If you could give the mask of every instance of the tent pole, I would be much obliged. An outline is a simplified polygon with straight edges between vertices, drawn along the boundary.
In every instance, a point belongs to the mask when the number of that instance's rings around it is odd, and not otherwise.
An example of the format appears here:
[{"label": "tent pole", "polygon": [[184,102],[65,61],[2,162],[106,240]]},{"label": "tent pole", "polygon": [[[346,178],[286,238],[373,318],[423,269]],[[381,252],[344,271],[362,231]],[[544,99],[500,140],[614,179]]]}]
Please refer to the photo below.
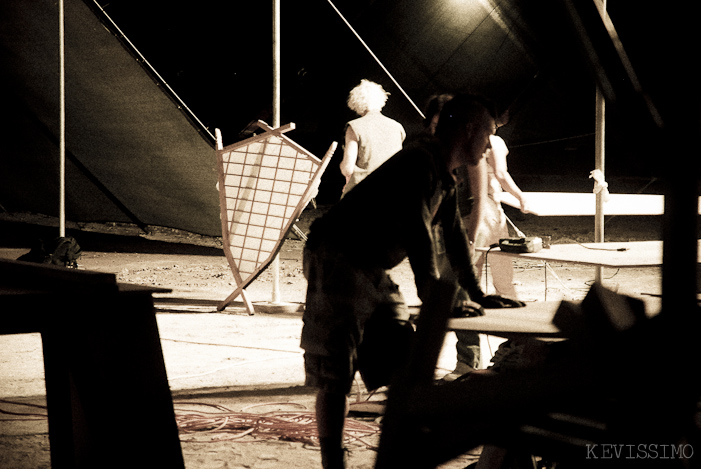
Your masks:
[{"label": "tent pole", "polygon": [[[273,118],[272,127],[276,128],[280,127],[280,0],[273,0],[273,101],[272,105],[273,109]],[[278,252],[272,261],[273,275],[272,303],[276,304],[281,302],[280,287],[280,261]]]},{"label": "tent pole", "polygon": [[[598,86],[596,92],[596,97],[595,152],[595,168],[605,175],[605,100]],[[605,191],[601,190],[596,195],[595,236],[595,242],[599,243],[604,242],[604,195]],[[603,267],[596,267],[596,282],[601,284]]]},{"label": "tent pole", "polygon": [[[596,89],[595,104],[595,169],[599,170],[605,178],[605,98],[597,85]],[[604,242],[605,238],[604,233],[604,201],[605,191],[601,190],[596,195],[595,236],[595,242],[599,243]],[[603,267],[597,266],[595,273],[595,281],[602,284],[603,274]],[[598,0],[601,4],[601,10],[606,16],[606,0]]]},{"label": "tent pole", "polygon": [[[64,153],[66,162],[70,161],[78,170],[124,214],[145,233],[148,234],[148,226],[143,222],[133,213],[91,172],[87,168],[71,151],[64,149]],[[59,138],[33,113],[24,105],[23,110],[26,117],[31,120],[47,139],[58,147],[61,144]],[[0,205],[0,210],[5,211]]]},{"label": "tent pole", "polygon": [[66,233],[65,220],[65,171],[66,167],[65,160],[65,72],[64,17],[64,0],[59,0],[59,97],[59,111],[60,115],[59,144],[59,236],[64,238]]}]

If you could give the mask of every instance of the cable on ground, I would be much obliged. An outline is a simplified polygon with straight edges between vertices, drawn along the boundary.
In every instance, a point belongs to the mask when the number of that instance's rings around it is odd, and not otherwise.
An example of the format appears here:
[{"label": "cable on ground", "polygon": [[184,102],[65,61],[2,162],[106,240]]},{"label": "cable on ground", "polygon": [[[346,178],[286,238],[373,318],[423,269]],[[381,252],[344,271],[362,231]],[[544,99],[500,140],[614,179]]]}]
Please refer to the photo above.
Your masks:
[{"label": "cable on ground", "polygon": [[[275,440],[297,442],[313,446],[319,446],[315,413],[307,410],[305,406],[295,403],[262,403],[249,406],[240,411],[234,411],[221,405],[195,402],[174,402],[174,409],[176,422],[182,442],[208,443],[226,441],[257,442]],[[378,443],[367,440],[379,436],[380,430],[379,424],[346,418],[344,434],[344,442],[348,447],[355,446],[376,449]],[[48,419],[47,406],[0,399],[0,404],[8,406],[29,407],[33,409],[41,409],[43,413],[14,411],[0,408],[0,414],[11,416],[11,418],[0,418],[0,421],[23,421],[44,420]],[[291,406],[297,410],[258,413],[250,412],[253,408],[271,406]]]},{"label": "cable on ground", "polygon": [[[177,402],[175,406],[176,421],[181,435],[181,441],[202,443],[228,441],[254,442],[274,440],[297,442],[313,446],[319,446],[315,413],[307,410],[283,411],[260,413],[248,412],[251,408],[275,405],[286,405],[306,409],[303,405],[292,403],[263,403],[250,406],[238,412],[216,404]],[[379,435],[380,429],[379,425],[347,418],[344,431],[344,443],[348,446],[354,445],[375,449],[376,444],[365,441],[369,438]],[[208,411],[182,408],[186,405],[204,407],[212,409]]]}]

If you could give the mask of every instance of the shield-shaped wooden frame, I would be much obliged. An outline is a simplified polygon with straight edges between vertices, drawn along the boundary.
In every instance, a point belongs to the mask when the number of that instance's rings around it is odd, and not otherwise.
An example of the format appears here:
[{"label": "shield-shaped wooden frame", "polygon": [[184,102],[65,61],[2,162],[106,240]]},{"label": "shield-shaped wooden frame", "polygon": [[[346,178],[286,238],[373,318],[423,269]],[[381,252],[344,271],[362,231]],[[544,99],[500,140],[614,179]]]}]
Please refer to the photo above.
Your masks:
[{"label": "shield-shaped wooden frame", "polygon": [[337,145],[334,141],[322,160],[282,134],[295,128],[294,122],[278,128],[272,128],[262,121],[258,121],[258,125],[264,132],[226,147],[222,147],[221,132],[216,128],[218,172],[223,249],[237,285],[236,289],[218,305],[217,310],[222,311],[240,295],[249,314],[254,314],[254,308],[244,289],[273,261],[286,236],[301,213],[317,192],[320,179]]}]

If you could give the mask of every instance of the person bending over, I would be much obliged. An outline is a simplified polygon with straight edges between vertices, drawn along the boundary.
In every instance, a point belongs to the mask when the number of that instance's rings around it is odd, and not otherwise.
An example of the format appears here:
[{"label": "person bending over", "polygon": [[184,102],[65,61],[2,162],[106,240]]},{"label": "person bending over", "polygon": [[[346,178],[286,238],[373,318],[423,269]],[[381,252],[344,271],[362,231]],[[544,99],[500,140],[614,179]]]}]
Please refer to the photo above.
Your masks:
[{"label": "person bending over", "polygon": [[[316,411],[323,468],[344,468],[343,430],[347,408],[347,397],[357,370],[369,391],[389,384],[393,373],[408,354],[409,316],[400,291],[387,272],[408,257],[412,268],[419,297],[425,302],[439,276],[439,260],[443,255],[449,260],[453,274],[469,299],[461,303],[465,311],[479,314],[481,307],[502,307],[523,306],[521,302],[483,293],[475,276],[468,243],[457,202],[454,171],[461,166],[478,164],[489,145],[489,136],[495,132],[495,113],[491,102],[473,95],[458,95],[444,106],[434,138],[425,138],[399,152],[370,174],[326,213],[312,224],[304,252],[304,271],[308,284],[301,340],[304,356],[306,384],[317,388]],[[359,234],[359,225],[366,231]]]}]

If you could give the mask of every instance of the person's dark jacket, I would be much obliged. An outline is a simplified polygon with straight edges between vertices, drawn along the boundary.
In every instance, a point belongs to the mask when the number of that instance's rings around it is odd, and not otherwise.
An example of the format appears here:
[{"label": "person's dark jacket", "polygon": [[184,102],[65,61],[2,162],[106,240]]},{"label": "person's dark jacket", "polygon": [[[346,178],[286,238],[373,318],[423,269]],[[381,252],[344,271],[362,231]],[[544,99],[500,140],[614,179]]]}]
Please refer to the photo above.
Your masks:
[{"label": "person's dark jacket", "polygon": [[446,256],[459,283],[473,301],[479,301],[484,295],[479,286],[470,256],[469,245],[458,207],[455,181],[449,173],[441,156],[437,141],[423,139],[397,153],[349,192],[323,216],[312,224],[307,245],[311,250],[322,243],[332,247],[360,268],[379,267],[390,270],[408,257],[414,274],[419,298],[425,302],[432,285],[439,277],[440,257]]}]

